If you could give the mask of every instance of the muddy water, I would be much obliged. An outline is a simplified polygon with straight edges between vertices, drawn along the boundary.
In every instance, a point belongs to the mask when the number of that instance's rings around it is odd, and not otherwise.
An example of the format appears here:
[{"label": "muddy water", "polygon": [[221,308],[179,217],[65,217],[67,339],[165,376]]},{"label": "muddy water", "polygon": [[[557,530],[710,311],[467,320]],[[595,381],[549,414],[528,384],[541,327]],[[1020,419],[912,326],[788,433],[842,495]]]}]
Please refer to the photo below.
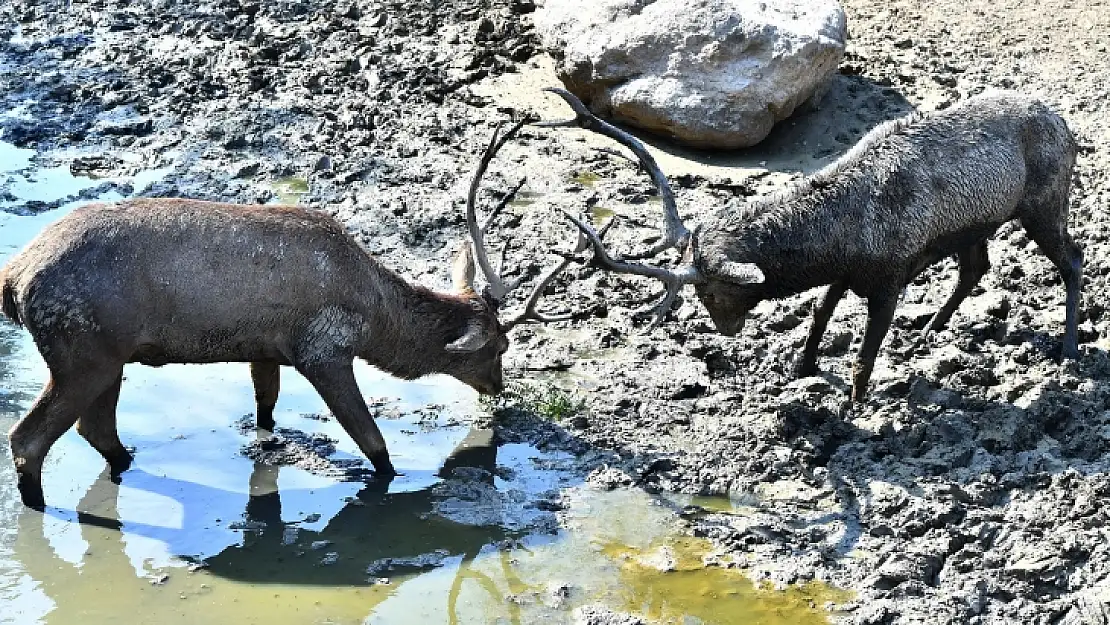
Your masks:
[{"label": "muddy water", "polygon": [[[514,623],[569,622],[574,608],[593,602],[661,622],[750,623],[820,623],[827,617],[817,606],[837,596],[817,587],[775,592],[757,590],[738,570],[700,565],[710,545],[680,535],[675,512],[685,501],[657,499],[637,491],[596,492],[583,487],[570,457],[517,444],[494,446],[490,432],[466,426],[477,407],[473,391],[442,376],[402,383],[364,365],[357,368],[358,381],[376,410],[401,476],[387,484],[342,481],[328,471],[250,461],[242,450],[262,436],[272,448],[301,433],[335,445],[321,465],[356,461],[360,455],[308,384],[291,371],[283,371],[277,439],[250,427],[253,397],[245,364],[197,366],[127,367],[119,407],[120,437],[136,449],[134,466],[116,483],[108,478],[101,458],[72,430],[60,439],[46,462],[44,485],[49,507],[42,513],[24,509],[19,502],[6,438],[0,434],[0,623],[267,623]],[[27,410],[47,374],[26,332],[0,321],[0,432],[5,432]],[[30,152],[0,143],[0,184],[18,200],[54,201],[94,184],[60,170],[36,169]],[[73,204],[39,215],[22,217],[0,211],[0,264],[45,225],[73,208]],[[138,190],[165,172],[153,171],[129,181]],[[290,196],[304,191],[290,182]]]}]

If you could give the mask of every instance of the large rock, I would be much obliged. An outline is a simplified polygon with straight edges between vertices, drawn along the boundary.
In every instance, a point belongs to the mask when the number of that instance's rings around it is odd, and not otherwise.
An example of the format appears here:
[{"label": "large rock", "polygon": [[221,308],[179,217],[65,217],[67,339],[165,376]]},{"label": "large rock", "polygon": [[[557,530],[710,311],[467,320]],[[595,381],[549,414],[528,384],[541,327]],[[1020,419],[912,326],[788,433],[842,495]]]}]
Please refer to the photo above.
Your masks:
[{"label": "large rock", "polygon": [[560,79],[596,113],[702,148],[737,148],[756,144],[768,134],[775,123],[791,115],[802,103],[820,98],[844,52],[847,33],[845,13],[836,0],[548,0],[534,17],[543,45],[555,56]]}]

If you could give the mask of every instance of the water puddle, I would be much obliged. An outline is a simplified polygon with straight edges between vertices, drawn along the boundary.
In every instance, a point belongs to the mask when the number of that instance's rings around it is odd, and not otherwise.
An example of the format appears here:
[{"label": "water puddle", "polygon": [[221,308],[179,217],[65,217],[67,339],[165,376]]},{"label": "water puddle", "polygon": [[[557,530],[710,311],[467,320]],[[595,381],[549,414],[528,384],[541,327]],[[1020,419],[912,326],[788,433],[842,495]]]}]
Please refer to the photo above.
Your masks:
[{"label": "water puddle", "polygon": [[572,174],[570,180],[587,188],[593,188],[602,177],[595,172],[589,171],[580,171]]},{"label": "water puddle", "polygon": [[304,196],[309,193],[309,185],[306,179],[294,177],[287,177],[276,180],[272,185],[275,195],[273,203],[292,205],[299,204]]},{"label": "water puddle", "polygon": [[525,209],[535,204],[538,199],[543,194],[525,189],[523,189],[518,191],[514,199],[509,202],[509,206],[519,209]]},{"label": "water puddle", "polygon": [[[118,410],[121,439],[136,449],[134,465],[115,483],[107,476],[102,459],[72,430],[61,438],[46,461],[44,487],[49,507],[41,514],[20,505],[5,433],[0,441],[0,623],[45,624],[142,622],[157,623],[547,623],[571,622],[574,609],[595,603],[664,623],[824,623],[828,616],[819,607],[836,595],[815,587],[773,592],[755,588],[740,570],[700,565],[710,544],[681,536],[677,511],[690,502],[652,497],[640,491],[597,492],[583,486],[572,457],[519,444],[496,445],[491,431],[470,426],[478,401],[472,390],[445,376],[402,382],[360,363],[355,370],[402,475],[388,483],[344,480],[341,468],[361,463],[361,456],[308,383],[291,370],[283,370],[275,437],[252,428],[253,394],[247,365],[235,363],[197,366],[127,367]],[[26,332],[0,320],[0,432],[7,432],[38,393],[48,374]],[[16,201],[65,197],[88,180],[58,178],[56,187],[38,187],[48,174],[34,168],[31,154],[0,143],[0,177]],[[35,216],[0,212],[0,263],[74,203]],[[273,464],[253,459],[252,450],[279,450],[302,444],[325,451],[312,463]],[[157,172],[135,177],[132,185],[146,184]],[[289,181],[292,196],[304,192]]]},{"label": "water puddle", "polygon": [[601,206],[598,204],[588,208],[592,222],[596,226],[600,226],[616,215],[615,209]]}]

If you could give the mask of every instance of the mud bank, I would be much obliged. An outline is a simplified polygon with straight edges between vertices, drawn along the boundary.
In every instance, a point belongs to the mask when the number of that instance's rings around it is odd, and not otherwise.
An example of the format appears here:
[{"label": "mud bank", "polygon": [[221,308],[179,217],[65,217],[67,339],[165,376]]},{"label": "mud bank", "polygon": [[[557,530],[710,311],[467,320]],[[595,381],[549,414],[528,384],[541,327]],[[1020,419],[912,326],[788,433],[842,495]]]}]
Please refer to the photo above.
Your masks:
[{"label": "mud bank", "polygon": [[[512,377],[556,385],[586,401],[586,411],[555,423],[511,407],[498,411],[497,436],[573,452],[594,484],[730,496],[745,513],[690,509],[688,527],[739,560],[754,578],[782,584],[820,579],[860,593],[841,618],[855,623],[1108,623],[1107,490],[1110,486],[1110,317],[1105,315],[1110,193],[1110,70],[1104,61],[1110,40],[1110,6],[1098,0],[1038,3],[941,0],[930,4],[847,0],[851,45],[835,84],[819,110],[786,123],[766,145],[736,154],[699,154],[656,143],[685,215],[774,190],[842,153],[868,128],[915,107],[937,109],[987,88],[1015,88],[1039,95],[1065,117],[1082,145],[1072,203],[1072,232],[1086,252],[1085,289],[1081,328],[1082,361],[1060,365],[1054,359],[1063,318],[1063,289],[1054,270],[1017,226],[1005,226],[991,244],[993,268],[944,333],[918,345],[919,330],[954,285],[954,266],[946,261],[928,271],[908,290],[880,357],[871,400],[855,409],[846,403],[846,382],[866,317],[858,299],[843,302],[826,333],[822,377],[794,380],[791,374],[818,292],[760,306],[737,339],[720,338],[691,294],[664,327],[645,337],[630,312],[653,288],[645,282],[577,268],[551,290],[550,305],[584,311],[574,322],[518,330],[508,359]],[[294,177],[308,186],[300,201],[343,218],[368,248],[405,273],[435,287],[446,284],[446,260],[462,230],[461,198],[477,154],[495,124],[516,108],[556,117],[559,108],[535,96],[535,87],[555,84],[529,30],[529,0],[415,3],[220,0],[208,2],[7,3],[0,11],[1,139],[39,150],[39,164],[110,177],[162,166],[170,173],[146,194],[272,202],[277,181]],[[592,150],[601,143],[575,132],[528,130],[501,155],[487,181],[496,190],[527,176],[525,192],[500,221],[495,236],[508,244],[512,275],[536,275],[551,246],[569,235],[550,207],[594,208],[625,217],[611,239],[619,250],[639,247],[654,234],[658,207],[650,183],[625,161]],[[44,207],[24,204],[10,209],[31,212]]]}]

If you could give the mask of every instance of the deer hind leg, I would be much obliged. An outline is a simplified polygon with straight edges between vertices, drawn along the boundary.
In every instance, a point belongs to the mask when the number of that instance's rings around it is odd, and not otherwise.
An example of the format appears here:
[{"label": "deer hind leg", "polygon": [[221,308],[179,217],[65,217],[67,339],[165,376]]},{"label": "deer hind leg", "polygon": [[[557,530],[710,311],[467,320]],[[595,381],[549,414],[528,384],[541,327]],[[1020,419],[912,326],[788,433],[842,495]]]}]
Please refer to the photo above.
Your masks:
[{"label": "deer hind leg", "polygon": [[251,375],[254,387],[256,403],[256,413],[257,427],[272,431],[275,426],[273,412],[278,398],[280,387],[280,368],[277,362],[271,361],[257,361],[250,364]]},{"label": "deer hind leg", "polygon": [[112,386],[117,374],[94,365],[87,369],[73,368],[72,371],[81,371],[80,376],[69,373],[62,374],[52,371],[50,380],[32,406],[28,414],[15,424],[9,433],[9,441],[17,475],[17,484],[23,503],[29,507],[41,509],[45,506],[42,484],[42,469],[47,453],[60,436],[77,422],[79,416],[87,411],[97,398]]},{"label": "deer hind leg", "polygon": [[130,468],[132,456],[119,439],[117,427],[117,407],[122,381],[122,367],[110,386],[95,399],[89,408],[77,421],[77,431],[88,443],[102,455],[109,465],[113,476],[117,476]]},{"label": "deer hind leg", "polygon": [[1022,215],[1022,223],[1028,233],[1059,271],[1066,289],[1065,316],[1065,331],[1061,354],[1063,358],[1079,359],[1078,340],[1078,323],[1080,295],[1082,280],[1082,250],[1066,231],[1066,210],[1061,213],[1042,215],[1030,211]]},{"label": "deer hind leg", "polygon": [[805,344],[802,357],[796,369],[796,376],[805,377],[817,374],[819,370],[816,363],[822,337],[837,305],[847,290],[847,285],[843,283],[835,283],[829,286],[820,305],[815,312],[809,334]]},{"label": "deer hind leg", "polygon": [[934,315],[926,327],[925,334],[939,331],[943,329],[961,304],[990,269],[987,240],[984,240],[959,252],[957,256],[959,264],[959,273],[956,287],[948,299]]}]

